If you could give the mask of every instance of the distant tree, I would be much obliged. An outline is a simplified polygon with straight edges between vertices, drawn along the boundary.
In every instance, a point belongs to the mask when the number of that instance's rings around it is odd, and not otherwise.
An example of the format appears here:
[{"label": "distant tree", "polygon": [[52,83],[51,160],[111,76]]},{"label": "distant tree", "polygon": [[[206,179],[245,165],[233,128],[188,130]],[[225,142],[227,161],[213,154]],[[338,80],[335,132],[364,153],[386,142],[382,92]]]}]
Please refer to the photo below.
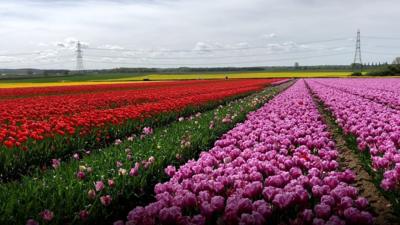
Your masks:
[{"label": "distant tree", "polygon": [[396,57],[393,61],[392,64],[399,65],[400,65],[400,57]]},{"label": "distant tree", "polygon": [[362,73],[360,72],[354,72],[350,75],[355,76],[362,76]]}]

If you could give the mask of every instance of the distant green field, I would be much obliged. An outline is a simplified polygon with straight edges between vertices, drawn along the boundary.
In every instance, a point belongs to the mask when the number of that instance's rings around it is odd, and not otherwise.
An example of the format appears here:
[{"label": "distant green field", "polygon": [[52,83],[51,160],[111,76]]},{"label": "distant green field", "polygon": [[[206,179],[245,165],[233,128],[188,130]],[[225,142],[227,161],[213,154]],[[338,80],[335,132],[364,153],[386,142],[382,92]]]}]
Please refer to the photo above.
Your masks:
[{"label": "distant green field", "polygon": [[118,78],[112,78],[107,81],[134,81],[146,79],[153,80],[169,80],[192,79],[223,79],[227,77],[231,79],[256,78],[281,78],[304,77],[345,77],[351,74],[348,72],[244,72],[240,73],[224,73],[194,74],[153,74],[147,75],[126,77]]},{"label": "distant green field", "polygon": [[143,76],[141,75],[137,75],[118,73],[112,74],[114,73],[100,73],[98,74],[93,73],[89,74],[77,74],[64,76],[50,77],[27,78],[14,79],[10,79],[0,80],[0,83],[38,83],[59,82],[80,82],[85,81],[100,80],[104,80],[116,78],[118,79],[121,78],[125,78],[137,76]]},{"label": "distant green field", "polygon": [[230,79],[257,78],[290,78],[313,77],[345,77],[350,76],[350,72],[319,72],[290,71],[288,72],[243,72],[209,73],[175,74],[159,74],[137,75],[125,73],[115,73],[93,74],[84,74],[55,77],[49,77],[26,79],[2,80],[0,82],[0,88],[24,87],[47,86],[78,85],[83,84],[109,83],[120,82],[141,81],[148,80],[152,81],[177,80],[202,79],[225,79],[226,76]]}]

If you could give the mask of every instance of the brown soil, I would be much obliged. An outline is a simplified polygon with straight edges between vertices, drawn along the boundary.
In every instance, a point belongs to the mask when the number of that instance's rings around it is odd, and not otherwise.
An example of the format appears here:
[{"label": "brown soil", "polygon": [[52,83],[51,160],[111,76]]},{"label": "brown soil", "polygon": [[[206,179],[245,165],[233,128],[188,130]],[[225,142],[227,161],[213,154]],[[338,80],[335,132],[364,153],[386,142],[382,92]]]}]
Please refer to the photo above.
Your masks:
[{"label": "brown soil", "polygon": [[329,131],[332,135],[339,153],[339,162],[342,169],[351,169],[357,176],[354,186],[358,188],[361,196],[369,200],[371,210],[375,217],[375,224],[379,225],[400,224],[399,219],[394,215],[392,206],[388,200],[383,196],[372,181],[373,181],[372,177],[365,171],[360,162],[357,155],[347,146],[346,141],[335,121],[328,113],[327,109],[323,105],[323,103],[309,90],[315,103],[324,121],[328,127]]}]

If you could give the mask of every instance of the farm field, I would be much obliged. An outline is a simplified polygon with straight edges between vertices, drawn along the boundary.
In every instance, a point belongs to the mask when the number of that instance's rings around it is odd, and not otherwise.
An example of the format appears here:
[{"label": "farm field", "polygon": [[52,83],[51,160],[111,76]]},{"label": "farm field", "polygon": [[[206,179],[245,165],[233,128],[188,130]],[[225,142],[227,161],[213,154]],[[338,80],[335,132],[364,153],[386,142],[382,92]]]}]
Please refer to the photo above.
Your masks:
[{"label": "farm field", "polygon": [[[260,90],[268,84],[278,80],[256,80],[222,81],[194,81],[140,84],[126,84],[87,86],[76,86],[60,88],[51,87],[47,88],[7,89],[0,90],[0,106],[1,110],[0,129],[1,155],[0,178],[7,179],[26,172],[30,168],[54,158],[62,158],[76,150],[90,146],[93,147],[101,143],[106,144],[113,139],[122,137],[135,129],[139,129],[146,124],[152,125],[158,122],[162,123],[181,113],[186,113],[197,108],[206,107],[214,102],[231,97],[243,95]],[[156,117],[155,121],[150,118]]]},{"label": "farm field", "polygon": [[292,71],[290,72],[238,72],[216,73],[179,74],[159,74],[137,75],[124,74],[120,73],[108,74],[82,74],[58,77],[24,79],[0,80],[0,88],[38,87],[74,85],[92,85],[97,84],[120,83],[124,83],[132,81],[137,82],[143,81],[145,79],[152,81],[186,80],[211,79],[225,79],[226,76],[231,79],[260,78],[295,78],[318,77],[345,77],[350,76],[351,72],[312,72]]},{"label": "farm field", "polygon": [[[171,82],[163,83],[163,92],[169,107],[181,102],[185,99],[184,92],[188,90],[193,107],[182,108],[182,104],[174,113],[174,108],[170,108],[159,116],[154,116],[143,121],[132,121],[133,127],[128,127],[129,123],[125,123],[126,131],[125,135],[121,135],[122,129],[109,129],[107,135],[115,135],[100,145],[97,136],[93,137],[98,146],[68,148],[63,144],[65,151],[60,148],[52,149],[38,142],[30,144],[37,147],[37,155],[40,159],[34,167],[38,169],[20,178],[11,175],[16,173],[8,173],[8,181],[4,181],[0,191],[1,213],[0,223],[24,223],[31,217],[38,221],[45,222],[38,219],[42,211],[48,209],[56,215],[51,220],[55,225],[64,221],[80,222],[79,218],[75,218],[78,213],[83,210],[83,214],[90,213],[88,220],[97,223],[103,218],[109,218],[108,214],[118,212],[118,203],[129,206],[128,200],[142,200],[140,189],[146,188],[159,179],[163,177],[158,171],[173,161],[181,162],[195,156],[201,150],[206,150],[215,139],[234,126],[236,122],[242,121],[248,112],[255,109],[283,87],[270,87],[263,91],[266,85],[280,80],[274,80],[203,81],[177,82],[175,86],[171,86]],[[99,194],[102,188],[92,185],[96,181],[101,181],[108,186],[107,194],[113,197],[113,208],[102,206]],[[14,157],[20,157],[24,154],[32,155],[31,149],[23,150],[16,146],[12,149],[8,149],[5,145],[1,155],[15,153]],[[68,93],[69,89],[64,90],[56,95],[45,96],[55,89],[49,87],[50,91],[44,91],[44,97],[39,94],[36,98],[61,97],[58,95]],[[18,165],[22,168],[27,164],[8,158],[15,163],[4,171],[10,171]],[[88,191],[93,190],[98,193],[96,199],[88,198]],[[166,95],[169,88],[179,93],[180,97]],[[32,161],[28,165],[34,165],[33,158],[20,159],[21,162]],[[10,99],[9,93],[5,101],[20,101],[25,98]],[[220,89],[226,89],[233,96],[221,96],[225,92]],[[57,143],[55,137],[48,137],[50,143]],[[69,134],[59,135],[62,141],[65,137],[72,138]],[[93,87],[83,86],[79,88],[86,91]],[[112,91],[114,97],[124,91]],[[102,91],[100,95],[102,100],[107,92]],[[132,108],[147,108],[142,106],[133,105]],[[21,209],[21,200],[27,203]],[[194,94],[205,90],[207,94]],[[151,90],[153,98],[157,90]],[[203,105],[201,99],[208,96]],[[109,90],[115,88],[108,85]],[[262,92],[251,94],[257,90]],[[76,98],[71,102],[76,103]],[[22,170],[21,174],[28,171]],[[53,111],[60,113],[57,109]],[[125,193],[120,194],[123,189]]]},{"label": "farm field", "polygon": [[127,77],[114,79],[110,79],[108,80],[117,81],[142,80],[146,78],[152,80],[167,80],[202,79],[224,79],[227,75],[227,77],[232,79],[255,78],[281,78],[316,77],[346,77],[350,75],[350,72],[308,72],[294,71],[292,72],[247,72],[227,73],[193,74],[152,74],[144,76]]},{"label": "farm field", "polygon": [[0,88],[0,224],[174,224],[400,224],[400,78],[312,78],[300,79],[234,79],[144,82],[16,88]]},{"label": "farm field", "polygon": [[174,0],[56,0],[2,0],[0,4],[1,43],[0,52],[0,225],[400,225],[400,54],[400,30],[394,28],[400,17],[400,1],[345,1],[290,0],[286,1]]}]

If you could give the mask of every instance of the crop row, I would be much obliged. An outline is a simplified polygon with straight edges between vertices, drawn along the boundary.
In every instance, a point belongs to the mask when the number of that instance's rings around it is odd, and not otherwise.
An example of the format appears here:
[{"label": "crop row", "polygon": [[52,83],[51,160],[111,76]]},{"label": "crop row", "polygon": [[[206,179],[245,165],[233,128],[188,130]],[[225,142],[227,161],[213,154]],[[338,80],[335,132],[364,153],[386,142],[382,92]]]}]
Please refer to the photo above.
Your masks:
[{"label": "crop row", "polygon": [[276,87],[271,87],[262,92],[234,101],[210,111],[197,114],[188,118],[181,118],[172,124],[154,129],[145,128],[141,137],[129,137],[123,140],[116,140],[114,145],[98,151],[86,152],[72,161],[66,162],[53,161],[54,169],[36,175],[24,177],[19,181],[0,184],[0,224],[23,224],[28,220],[29,224],[45,223],[58,224],[72,223],[101,224],[127,213],[127,209],[146,202],[151,196],[148,188],[166,178],[162,171],[170,163],[178,165],[189,159],[197,156],[200,151],[208,149],[213,142],[221,135],[233,127],[235,123],[243,120],[248,112],[257,108],[288,84],[284,84]]},{"label": "crop row", "polygon": [[[143,113],[149,113],[154,112],[144,110],[152,104],[147,105],[144,103],[157,103],[162,104],[159,110],[174,110],[178,107],[182,107],[191,103],[189,98],[198,95],[200,96],[198,101],[214,100],[208,95],[208,99],[201,96],[210,93],[210,88],[216,96],[215,99],[235,94],[234,90],[240,88],[235,92],[240,93],[257,89],[270,82],[266,81],[248,81],[243,83],[235,82],[218,82],[211,84],[205,84],[201,82],[179,87],[169,87],[165,83],[163,89],[153,90],[133,90],[114,92],[91,93],[76,95],[48,96],[37,98],[27,98],[7,100],[0,103],[1,116],[0,123],[0,141],[4,143],[7,147],[19,146],[30,138],[36,140],[40,140],[55,133],[62,135],[66,133],[71,135],[75,133],[77,128],[80,128],[80,134],[86,132],[94,126],[99,127],[108,122],[114,124],[124,123],[124,118],[117,116],[120,111],[128,110],[132,115],[125,120],[134,118]],[[95,115],[100,118],[96,121],[88,120]],[[101,113],[112,114],[107,117],[101,117]],[[184,100],[179,101],[175,98],[179,97]],[[143,112],[139,111],[139,108],[143,108]],[[165,104],[169,101],[169,105]]]},{"label": "crop row", "polygon": [[[127,83],[105,84],[85,85],[67,86],[56,86],[40,87],[18,88],[4,88],[0,89],[0,99],[20,98],[44,96],[55,95],[63,95],[88,93],[105,92],[127,90],[138,90],[157,89],[161,88],[162,89],[166,88],[166,82],[136,82],[134,83]],[[202,83],[207,84],[213,83],[215,81],[182,81],[178,82],[168,82],[168,87],[178,87]]]},{"label": "crop row", "polygon": [[4,179],[16,174],[24,174],[28,168],[36,168],[40,163],[47,162],[52,158],[61,158],[70,153],[82,148],[103,142],[108,143],[112,137],[122,137],[130,133],[146,120],[150,120],[154,122],[152,118],[156,117],[160,120],[164,121],[191,108],[202,108],[213,102],[217,102],[225,98],[241,95],[259,90],[275,80],[247,80],[242,82],[232,81],[221,81],[210,83],[201,81],[188,83],[178,88],[174,85],[168,88],[168,82],[164,83],[165,88],[142,90],[128,90],[108,92],[88,93],[76,95],[48,96],[33,98],[24,98],[7,100],[0,102],[1,113],[0,138],[4,145],[0,149],[0,176]]},{"label": "crop row", "polygon": [[338,123],[343,129],[346,134],[351,134],[356,136],[359,150],[370,155],[370,163],[371,170],[378,172],[383,172],[383,178],[381,182],[381,187],[385,190],[395,189],[400,180],[400,113],[399,111],[386,106],[353,94],[333,88],[331,88],[314,81],[308,81],[311,88],[316,94],[333,113]]},{"label": "crop row", "polygon": [[320,83],[331,88],[335,88],[348,93],[360,96],[367,99],[386,105],[389,107],[399,110],[400,108],[400,89],[395,89],[396,86],[385,83],[392,82],[392,80],[383,80],[378,82],[378,80],[369,80],[369,82],[361,80],[354,80],[332,79],[328,80],[316,80],[317,82],[321,81]]},{"label": "crop row", "polygon": [[333,84],[337,82],[344,86],[353,87],[355,86],[362,87],[369,90],[381,90],[385,91],[398,92],[400,89],[400,83],[398,82],[398,78],[365,78],[361,79],[326,79],[330,81],[329,83]]},{"label": "crop row", "polygon": [[[155,185],[156,201],[144,207],[137,207],[128,214],[126,224],[260,224],[373,224],[373,218],[367,210],[368,202],[365,198],[359,197],[357,189],[349,184],[355,180],[355,175],[349,170],[341,171],[336,160],[339,154],[323,121],[303,81],[298,81],[295,85],[275,98],[255,113],[250,113],[247,120],[224,135],[209,152],[201,152],[199,160],[191,160],[177,170],[175,166],[168,166],[164,171],[172,178],[167,182]],[[125,224],[122,220],[114,224]]]}]

